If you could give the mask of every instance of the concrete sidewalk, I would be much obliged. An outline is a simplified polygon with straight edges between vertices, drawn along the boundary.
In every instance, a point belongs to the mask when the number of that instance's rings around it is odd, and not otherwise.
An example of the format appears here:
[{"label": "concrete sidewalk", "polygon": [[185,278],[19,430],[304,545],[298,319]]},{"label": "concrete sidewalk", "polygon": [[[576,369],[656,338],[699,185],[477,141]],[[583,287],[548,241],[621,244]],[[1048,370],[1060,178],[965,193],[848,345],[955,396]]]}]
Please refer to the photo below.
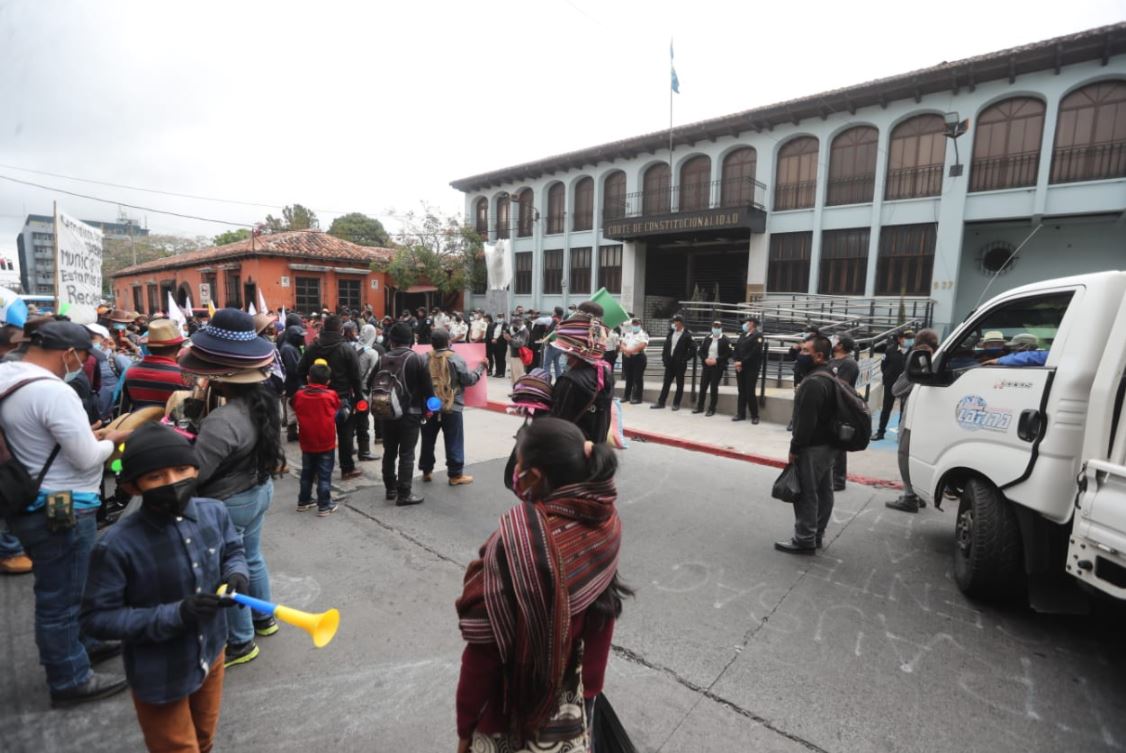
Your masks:
[{"label": "concrete sidewalk", "polygon": [[[634,440],[659,443],[699,452],[780,467],[785,465],[789,451],[790,435],[784,424],[764,421],[756,426],[749,421],[733,422],[730,415],[719,413],[711,417],[700,414],[692,414],[686,398],[685,406],[680,411],[664,410],[651,410],[648,402],[639,405],[623,404],[623,418],[627,436]],[[900,486],[895,443],[893,439],[871,443],[867,451],[848,454],[849,479],[859,483],[895,487]],[[509,402],[510,382],[506,379],[489,377],[489,407],[501,411]]]}]

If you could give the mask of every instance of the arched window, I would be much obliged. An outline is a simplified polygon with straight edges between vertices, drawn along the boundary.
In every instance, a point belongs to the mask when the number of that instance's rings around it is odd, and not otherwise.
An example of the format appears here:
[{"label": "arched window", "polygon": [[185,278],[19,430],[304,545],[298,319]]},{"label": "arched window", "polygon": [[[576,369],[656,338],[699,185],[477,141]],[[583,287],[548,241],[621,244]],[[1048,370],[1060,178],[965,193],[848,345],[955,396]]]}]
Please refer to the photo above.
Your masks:
[{"label": "arched window", "polygon": [[532,235],[533,219],[533,193],[531,189],[523,189],[518,196],[518,237],[528,237]]},{"label": "arched window", "polygon": [[707,209],[710,204],[710,173],[711,167],[710,158],[706,156],[697,156],[686,161],[681,165],[679,192],[679,211],[693,211]]},{"label": "arched window", "polygon": [[774,210],[781,210],[805,208],[814,207],[817,176],[818,140],[813,137],[799,137],[788,142],[779,150],[774,203]]},{"label": "arched window", "polygon": [[895,127],[890,137],[885,198],[889,200],[941,195],[946,143],[944,118],[936,114],[924,114],[909,118]]},{"label": "arched window", "polygon": [[1061,101],[1055,138],[1050,182],[1057,183],[1126,177],[1126,80],[1092,83],[1070,94]]},{"label": "arched window", "polygon": [[564,228],[565,202],[565,189],[563,183],[555,183],[548,189],[548,213],[546,231],[547,234],[555,234],[562,233]]},{"label": "arched window", "polygon": [[484,240],[488,240],[488,200],[483,197],[478,199],[475,205],[475,230],[480,237]]},{"label": "arched window", "polygon": [[624,172],[616,171],[609,174],[604,180],[603,205],[603,221],[618,219],[625,217],[626,211],[626,177]]},{"label": "arched window", "polygon": [[749,206],[754,203],[754,195],[757,154],[754,148],[748,147],[743,147],[730,152],[724,159],[722,164],[721,205],[725,207]]},{"label": "arched window", "polygon": [[510,237],[510,199],[507,194],[498,198],[496,204],[496,226],[498,239],[506,239]]},{"label": "arched window", "polygon": [[873,198],[878,136],[877,128],[867,126],[857,126],[848,129],[838,135],[831,144],[830,155],[827,205],[845,205],[871,202]]},{"label": "arched window", "polygon": [[970,191],[984,191],[1035,185],[1038,172],[1045,106],[1041,100],[1027,97],[1015,97],[998,103],[984,110],[977,119],[970,179]]},{"label": "arched window", "polygon": [[667,163],[658,163],[648,168],[644,175],[643,184],[642,210],[644,214],[661,214],[670,212],[670,169]]},{"label": "arched window", "polygon": [[578,231],[590,230],[593,225],[593,198],[594,186],[593,179],[589,177],[583,177],[576,183],[574,191],[574,203],[573,230]]}]

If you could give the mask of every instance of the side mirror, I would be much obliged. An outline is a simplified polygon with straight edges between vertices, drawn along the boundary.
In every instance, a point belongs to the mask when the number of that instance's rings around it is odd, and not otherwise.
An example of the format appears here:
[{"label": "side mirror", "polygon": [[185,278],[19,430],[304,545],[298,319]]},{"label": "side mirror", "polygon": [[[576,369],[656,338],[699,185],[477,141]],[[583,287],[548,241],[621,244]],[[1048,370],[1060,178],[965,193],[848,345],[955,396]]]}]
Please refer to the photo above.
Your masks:
[{"label": "side mirror", "polygon": [[908,353],[906,371],[908,379],[911,383],[923,385],[933,385],[938,383],[932,359],[932,355],[928,350],[916,349]]}]

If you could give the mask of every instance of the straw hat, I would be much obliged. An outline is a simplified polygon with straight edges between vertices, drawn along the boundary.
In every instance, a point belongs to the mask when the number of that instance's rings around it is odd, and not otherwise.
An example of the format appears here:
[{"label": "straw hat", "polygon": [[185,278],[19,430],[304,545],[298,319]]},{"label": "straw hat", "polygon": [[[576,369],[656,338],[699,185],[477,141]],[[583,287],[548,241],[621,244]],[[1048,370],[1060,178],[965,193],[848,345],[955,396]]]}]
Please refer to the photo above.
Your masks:
[{"label": "straw hat", "polygon": [[133,323],[137,315],[120,309],[114,309],[109,315],[109,320],[114,323],[128,324]]},{"label": "straw hat", "polygon": [[169,319],[159,318],[151,320],[146,334],[142,339],[142,343],[155,347],[163,347],[179,345],[184,342],[185,338],[178,324]]},{"label": "straw hat", "polygon": [[126,431],[134,429],[143,424],[154,421],[158,421],[164,416],[165,410],[165,406],[149,406],[151,407],[141,408],[131,412],[123,414],[114,420],[104,428],[112,430],[119,430]]}]

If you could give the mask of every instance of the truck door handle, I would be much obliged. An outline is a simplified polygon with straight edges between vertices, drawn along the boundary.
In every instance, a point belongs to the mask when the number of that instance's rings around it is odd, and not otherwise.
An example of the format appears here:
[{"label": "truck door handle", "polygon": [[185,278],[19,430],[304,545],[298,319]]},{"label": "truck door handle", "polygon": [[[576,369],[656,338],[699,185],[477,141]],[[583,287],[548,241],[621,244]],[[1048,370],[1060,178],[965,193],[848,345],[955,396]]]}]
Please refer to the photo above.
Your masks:
[{"label": "truck door handle", "polygon": [[1039,410],[1033,409],[1027,409],[1021,412],[1018,422],[1018,436],[1021,440],[1029,442],[1035,441],[1039,437],[1042,427],[1043,415]]}]

